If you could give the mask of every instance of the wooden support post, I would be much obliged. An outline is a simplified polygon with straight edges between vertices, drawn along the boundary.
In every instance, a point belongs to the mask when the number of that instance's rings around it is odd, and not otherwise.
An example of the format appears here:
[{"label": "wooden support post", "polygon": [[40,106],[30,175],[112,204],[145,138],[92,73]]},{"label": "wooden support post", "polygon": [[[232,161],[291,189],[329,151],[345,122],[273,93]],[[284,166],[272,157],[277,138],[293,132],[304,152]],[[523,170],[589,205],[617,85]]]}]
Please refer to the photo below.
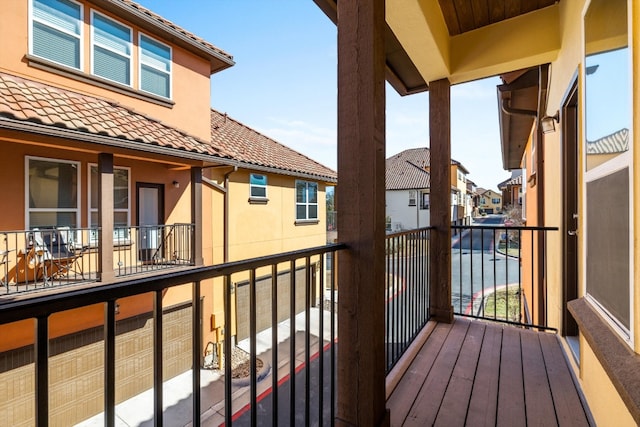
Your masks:
[{"label": "wooden support post", "polygon": [[194,228],[191,237],[191,252],[194,264],[198,266],[204,265],[203,252],[203,239],[202,235],[203,231],[202,188],[202,167],[191,167],[191,221]]},{"label": "wooden support post", "polygon": [[98,221],[100,228],[98,249],[98,280],[103,281],[112,281],[115,277],[113,261],[114,257],[113,233],[114,227],[114,186],[113,163],[113,155],[109,153],[100,153],[98,157]]},{"label": "wooden support post", "polygon": [[335,190],[338,200],[343,201],[338,212],[339,240],[349,247],[338,257],[340,294],[338,312],[338,322],[340,329],[340,343],[338,347],[338,394],[336,424],[340,426],[370,426],[389,425],[388,414],[385,407],[385,350],[384,335],[385,251],[385,109],[384,52],[385,0],[380,0],[338,1],[338,172],[340,183]]},{"label": "wooden support post", "polygon": [[431,224],[434,228],[431,233],[430,268],[430,316],[435,320],[450,323],[453,319],[453,309],[451,303],[451,152],[450,129],[450,84],[447,78],[429,83],[429,100],[430,160],[431,183],[430,194],[430,205]]}]

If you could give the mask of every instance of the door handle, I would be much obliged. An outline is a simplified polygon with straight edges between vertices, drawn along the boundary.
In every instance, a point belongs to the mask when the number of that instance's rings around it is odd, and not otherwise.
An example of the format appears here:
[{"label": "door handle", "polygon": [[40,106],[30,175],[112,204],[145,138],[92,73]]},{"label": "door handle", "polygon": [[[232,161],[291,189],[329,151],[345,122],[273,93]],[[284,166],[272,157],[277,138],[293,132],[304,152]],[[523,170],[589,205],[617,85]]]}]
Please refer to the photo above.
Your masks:
[{"label": "door handle", "polygon": [[568,235],[572,236],[576,236],[578,233],[578,231],[576,230],[569,230],[567,231]]}]

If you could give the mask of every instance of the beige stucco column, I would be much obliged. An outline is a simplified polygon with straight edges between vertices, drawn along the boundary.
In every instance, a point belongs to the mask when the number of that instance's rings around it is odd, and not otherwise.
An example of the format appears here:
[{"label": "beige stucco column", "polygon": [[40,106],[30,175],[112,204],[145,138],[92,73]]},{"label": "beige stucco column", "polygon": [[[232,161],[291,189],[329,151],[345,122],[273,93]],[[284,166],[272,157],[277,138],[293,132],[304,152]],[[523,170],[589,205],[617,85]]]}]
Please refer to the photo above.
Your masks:
[{"label": "beige stucco column", "polygon": [[191,167],[191,222],[194,226],[194,232],[192,233],[191,246],[191,251],[195,265],[200,266],[204,264],[203,253],[203,236],[202,238],[203,226],[202,187],[202,167]]},{"label": "beige stucco column", "polygon": [[114,271],[113,258],[114,247],[113,242],[114,214],[114,186],[113,163],[113,155],[109,153],[100,153],[98,157],[98,223],[100,228],[98,250],[98,280],[103,281],[109,281],[114,279],[115,275]]}]

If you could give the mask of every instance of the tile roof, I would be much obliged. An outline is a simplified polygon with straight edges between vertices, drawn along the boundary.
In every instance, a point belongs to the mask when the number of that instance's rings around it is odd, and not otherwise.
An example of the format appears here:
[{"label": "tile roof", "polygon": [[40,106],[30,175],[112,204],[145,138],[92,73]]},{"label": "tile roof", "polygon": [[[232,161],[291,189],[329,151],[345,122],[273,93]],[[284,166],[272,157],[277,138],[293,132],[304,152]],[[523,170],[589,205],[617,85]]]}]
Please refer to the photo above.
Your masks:
[{"label": "tile roof", "polygon": [[430,149],[426,148],[419,148],[406,150],[391,157],[386,160],[385,186],[387,190],[422,189],[430,188],[430,173],[424,169],[430,166]]},{"label": "tile roof", "polygon": [[518,176],[510,178],[498,184],[498,188],[502,190],[503,189],[509,186],[520,185],[522,185],[522,175],[518,175]]},{"label": "tile roof", "polygon": [[598,154],[613,154],[628,151],[629,147],[629,131],[626,127],[611,134],[598,139],[594,141],[587,141],[587,155]]},{"label": "tile roof", "polygon": [[194,46],[206,52],[215,56],[223,57],[228,63],[233,64],[233,56],[220,49],[209,42],[188,31],[137,3],[130,0],[105,0],[122,10],[141,16],[148,18],[153,25],[171,33],[183,36],[185,41]]},{"label": "tile roof", "polygon": [[246,165],[250,168],[253,167],[273,169],[295,175],[318,177],[334,183],[337,179],[337,173],[333,170],[274,140],[235,120],[224,114],[212,109],[211,114],[211,138],[212,144],[229,154],[232,158]]},{"label": "tile roof", "polygon": [[131,149],[139,149],[143,147],[156,146],[173,149],[179,157],[189,157],[187,153],[224,158],[229,158],[228,154],[208,142],[199,139],[144,115],[110,101],[50,86],[0,72],[0,122],[5,118],[75,131],[90,135],[94,135],[133,142]]}]

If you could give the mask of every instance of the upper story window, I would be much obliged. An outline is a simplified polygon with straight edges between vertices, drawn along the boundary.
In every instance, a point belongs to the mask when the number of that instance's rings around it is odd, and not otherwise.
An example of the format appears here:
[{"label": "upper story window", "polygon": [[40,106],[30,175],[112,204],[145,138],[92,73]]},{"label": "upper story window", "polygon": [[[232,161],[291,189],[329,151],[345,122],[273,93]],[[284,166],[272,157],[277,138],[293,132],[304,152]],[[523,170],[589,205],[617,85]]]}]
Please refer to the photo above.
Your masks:
[{"label": "upper story window", "polygon": [[82,5],[71,0],[33,0],[31,18],[32,29],[31,36],[31,53],[42,58],[73,68],[80,69],[81,65],[82,37]]},{"label": "upper story window", "polygon": [[296,180],[296,220],[318,220],[318,183]]},{"label": "upper story window", "polygon": [[409,206],[416,206],[416,191],[414,190],[409,190],[409,203],[408,201]]},{"label": "upper story window", "polygon": [[132,70],[131,64],[132,60],[131,56],[132,52],[132,30],[125,26],[109,18],[92,10],[92,74],[126,85],[130,86]]},{"label": "upper story window", "polygon": [[492,198],[492,204],[500,204],[500,199],[498,198]]},{"label": "upper story window", "polygon": [[140,34],[139,42],[140,50],[140,89],[147,92],[167,98],[171,98],[171,48],[145,35]]},{"label": "upper story window", "polygon": [[429,202],[430,194],[428,193],[421,193],[421,203],[420,208],[424,210],[427,209],[429,209],[430,204]]},{"label": "upper story window", "polygon": [[250,176],[250,198],[267,198],[267,176],[260,174],[255,174],[251,173]]}]

